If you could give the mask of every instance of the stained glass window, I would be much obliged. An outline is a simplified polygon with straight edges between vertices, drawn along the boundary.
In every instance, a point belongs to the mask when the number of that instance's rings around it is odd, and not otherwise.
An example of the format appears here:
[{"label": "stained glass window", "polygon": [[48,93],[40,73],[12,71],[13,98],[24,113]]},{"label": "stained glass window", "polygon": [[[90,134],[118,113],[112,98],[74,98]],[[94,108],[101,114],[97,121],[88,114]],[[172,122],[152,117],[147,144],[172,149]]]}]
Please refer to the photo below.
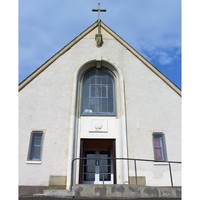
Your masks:
[{"label": "stained glass window", "polygon": [[83,78],[82,87],[82,101],[81,114],[92,115],[96,115],[100,114],[105,115],[113,114],[115,113],[115,109],[114,88],[114,82],[113,77],[110,72],[104,69],[97,69],[95,68],[86,73]]}]

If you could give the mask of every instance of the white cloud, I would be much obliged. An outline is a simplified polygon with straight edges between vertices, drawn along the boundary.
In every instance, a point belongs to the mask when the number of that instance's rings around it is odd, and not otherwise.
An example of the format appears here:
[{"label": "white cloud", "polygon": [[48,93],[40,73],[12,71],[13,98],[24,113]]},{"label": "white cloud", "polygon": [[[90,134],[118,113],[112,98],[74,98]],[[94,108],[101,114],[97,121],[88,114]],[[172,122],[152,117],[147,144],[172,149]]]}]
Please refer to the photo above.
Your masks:
[{"label": "white cloud", "polygon": [[168,53],[166,51],[160,50],[161,51],[156,51],[155,55],[158,59],[158,62],[163,65],[170,64],[172,63],[173,59],[173,57]]}]

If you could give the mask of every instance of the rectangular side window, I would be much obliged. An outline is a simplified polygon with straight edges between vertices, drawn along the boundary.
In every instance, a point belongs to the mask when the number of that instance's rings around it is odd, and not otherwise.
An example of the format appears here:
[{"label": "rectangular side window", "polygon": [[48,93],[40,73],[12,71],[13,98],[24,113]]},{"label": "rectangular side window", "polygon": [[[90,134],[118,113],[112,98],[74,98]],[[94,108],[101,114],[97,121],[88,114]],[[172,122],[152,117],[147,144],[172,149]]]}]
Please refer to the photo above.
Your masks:
[{"label": "rectangular side window", "polygon": [[164,134],[162,133],[153,133],[153,140],[154,156],[154,160],[159,161],[165,161],[167,160],[166,153],[166,147],[165,143]]},{"label": "rectangular side window", "polygon": [[28,160],[31,161],[41,161],[41,151],[42,147],[43,133],[42,131],[33,131],[31,134],[29,149]]}]

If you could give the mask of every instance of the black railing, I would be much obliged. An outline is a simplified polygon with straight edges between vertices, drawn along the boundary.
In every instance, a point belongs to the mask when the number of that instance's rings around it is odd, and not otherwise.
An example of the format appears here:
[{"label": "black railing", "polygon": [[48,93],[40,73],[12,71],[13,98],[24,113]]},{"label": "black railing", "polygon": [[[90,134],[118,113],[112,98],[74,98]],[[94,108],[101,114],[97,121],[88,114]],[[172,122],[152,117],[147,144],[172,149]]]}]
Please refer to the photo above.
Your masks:
[{"label": "black railing", "polygon": [[[136,186],[138,186],[138,177],[137,162],[149,162],[160,163],[164,163],[168,164],[169,168],[169,173],[171,185],[171,187],[174,187],[173,178],[172,170],[171,168],[171,164],[180,164],[183,162],[173,161],[161,161],[145,159],[141,159],[127,158],[119,158],[110,157],[106,158],[76,158],[72,160],[71,170],[72,172],[71,185],[71,189],[74,185],[74,179],[75,175],[74,166],[74,162],[80,160],[78,161],[91,160],[116,160],[114,161],[119,160],[130,161],[134,161],[135,174]],[[103,185],[104,183],[104,170],[103,172]],[[103,163],[103,170],[104,168],[104,161]]]}]

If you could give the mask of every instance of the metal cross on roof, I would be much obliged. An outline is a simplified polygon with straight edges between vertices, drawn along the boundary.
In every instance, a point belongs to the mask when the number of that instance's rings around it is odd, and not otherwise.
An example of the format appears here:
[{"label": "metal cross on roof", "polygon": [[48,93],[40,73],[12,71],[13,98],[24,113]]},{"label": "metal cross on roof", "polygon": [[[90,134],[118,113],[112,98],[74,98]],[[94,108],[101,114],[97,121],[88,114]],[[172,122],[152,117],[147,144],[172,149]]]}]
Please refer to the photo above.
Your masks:
[{"label": "metal cross on roof", "polygon": [[101,19],[100,21],[100,12],[106,12],[106,9],[100,9],[100,3],[98,3],[98,9],[92,9],[93,12],[98,12],[98,34],[101,34],[100,23]]}]

